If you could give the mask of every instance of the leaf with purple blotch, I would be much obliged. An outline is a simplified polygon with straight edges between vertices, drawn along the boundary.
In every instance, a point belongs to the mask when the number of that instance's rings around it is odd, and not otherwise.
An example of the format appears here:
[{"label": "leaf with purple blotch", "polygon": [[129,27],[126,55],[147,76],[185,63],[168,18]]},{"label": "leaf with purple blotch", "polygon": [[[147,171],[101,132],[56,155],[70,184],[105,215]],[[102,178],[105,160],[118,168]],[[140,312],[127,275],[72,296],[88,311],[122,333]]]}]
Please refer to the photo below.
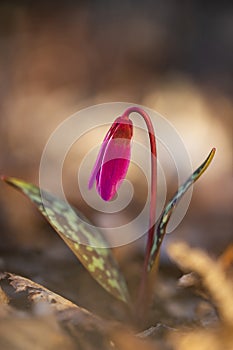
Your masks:
[{"label": "leaf with purple blotch", "polygon": [[7,177],[1,177],[5,182],[19,190],[24,194],[36,205],[38,209],[69,247],[84,266],[98,283],[106,290],[115,297],[125,302],[129,302],[129,296],[126,284],[124,278],[119,269],[106,240],[101,232],[93,226],[88,224],[88,220],[80,213],[76,209],[72,208],[69,204],[34,185],[15,178]]}]

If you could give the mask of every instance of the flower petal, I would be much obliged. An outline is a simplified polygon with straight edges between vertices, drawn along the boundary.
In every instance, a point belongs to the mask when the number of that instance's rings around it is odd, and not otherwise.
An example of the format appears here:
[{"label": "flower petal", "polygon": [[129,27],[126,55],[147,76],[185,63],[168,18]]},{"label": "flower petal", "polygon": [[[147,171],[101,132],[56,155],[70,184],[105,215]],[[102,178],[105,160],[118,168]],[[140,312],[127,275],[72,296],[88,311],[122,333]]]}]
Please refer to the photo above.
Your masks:
[{"label": "flower petal", "polygon": [[101,146],[101,148],[97,158],[94,166],[91,173],[88,185],[88,189],[90,190],[92,188],[95,181],[98,173],[100,169],[102,161],[103,156],[105,152],[106,146],[107,148],[107,141],[104,141]]},{"label": "flower petal", "polygon": [[116,192],[120,184],[125,177],[129,166],[131,149],[130,151],[130,143],[132,136],[133,125],[130,119],[125,117],[118,117],[113,124],[106,135],[103,142],[99,153],[91,174],[88,187],[90,189],[93,185],[96,178],[96,184],[97,190],[101,197],[103,199],[107,201],[112,199]]},{"label": "flower petal", "polygon": [[130,152],[130,140],[126,139],[112,139],[108,144],[103,160],[100,171],[98,172],[96,180],[97,180],[97,189],[102,199],[108,201],[112,199],[116,193],[119,186],[125,177],[129,166],[131,150]]},{"label": "flower petal", "polygon": [[94,166],[91,173],[88,185],[88,189],[91,189],[96,179],[97,174],[100,169],[103,157],[108,143],[108,141],[111,137],[118,125],[119,124],[115,121],[107,133],[104,139],[102,144],[98,155]]}]

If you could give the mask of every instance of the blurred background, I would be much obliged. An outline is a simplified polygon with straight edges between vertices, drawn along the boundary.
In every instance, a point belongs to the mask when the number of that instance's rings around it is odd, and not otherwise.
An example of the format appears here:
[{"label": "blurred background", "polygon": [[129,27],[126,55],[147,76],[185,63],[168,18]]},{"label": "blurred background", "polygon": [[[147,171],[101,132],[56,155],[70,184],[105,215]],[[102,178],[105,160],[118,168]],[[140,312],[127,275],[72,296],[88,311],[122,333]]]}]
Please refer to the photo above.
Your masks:
[{"label": "blurred background", "polygon": [[[233,5],[231,1],[177,1],[163,0],[143,1],[129,0],[118,2],[110,2],[105,0],[91,1],[9,1],[0,1],[0,123],[1,173],[17,177],[38,184],[40,158],[49,136],[62,121],[80,109],[99,103],[124,101],[144,105],[155,110],[171,121],[183,139],[195,168],[203,161],[212,147],[217,147],[217,153],[212,165],[195,187],[191,205],[183,222],[167,240],[179,237],[219,254],[232,239],[232,175],[233,81]],[[43,249],[47,243],[54,249],[63,245],[30,203],[19,194],[2,183],[0,187],[0,250],[9,252],[19,248],[26,249]],[[77,157],[77,163],[69,165],[77,167],[89,145],[86,141]],[[72,194],[72,179],[67,179],[67,192]],[[82,210],[81,200],[77,195],[74,203]],[[0,266],[5,270],[7,258],[1,259]],[[85,209],[88,216],[93,219],[94,215],[91,209]],[[140,205],[140,195],[136,198],[135,209]],[[134,179],[134,186],[141,180]]]}]

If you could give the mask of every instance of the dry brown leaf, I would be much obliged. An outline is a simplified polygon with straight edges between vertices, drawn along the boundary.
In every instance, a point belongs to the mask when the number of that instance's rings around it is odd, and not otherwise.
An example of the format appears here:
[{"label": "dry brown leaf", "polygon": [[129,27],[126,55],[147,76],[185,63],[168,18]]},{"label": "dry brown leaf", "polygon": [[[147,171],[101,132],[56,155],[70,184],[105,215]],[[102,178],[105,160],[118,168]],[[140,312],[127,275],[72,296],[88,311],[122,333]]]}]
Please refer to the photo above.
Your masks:
[{"label": "dry brown leaf", "polygon": [[4,273],[6,274],[1,274],[0,279],[8,279],[16,292],[20,292],[24,291],[28,292],[28,297],[31,302],[36,305],[39,303],[46,303],[56,314],[59,320],[65,320],[68,322],[69,318],[73,322],[81,324],[82,323],[86,324],[89,328],[92,324],[101,329],[105,329],[110,327],[111,323],[105,321],[99,317],[93,314],[87,310],[78,306],[67,299],[49,290],[41,285],[34,282],[24,277],[12,274],[13,273]]},{"label": "dry brown leaf", "polygon": [[202,251],[198,249],[191,248],[186,244],[181,242],[171,244],[168,248],[168,252],[170,256],[174,259],[183,270],[190,270],[196,272],[200,276],[202,280],[204,285],[211,296],[213,301],[219,312],[221,318],[223,322],[229,326],[233,326],[233,285],[227,277],[223,267],[218,261],[215,261]]},{"label": "dry brown leaf", "polygon": [[4,305],[3,304],[5,305],[9,303],[9,299],[5,293],[0,286],[0,305]]},{"label": "dry brown leaf", "polygon": [[233,267],[233,244],[230,244],[221,255],[218,260],[222,265],[225,270],[227,270]]},{"label": "dry brown leaf", "polygon": [[11,284],[17,292],[28,291],[31,301],[36,303],[41,301],[48,302],[55,310],[60,311],[69,308],[78,308],[82,312],[86,314],[88,311],[79,307],[75,304],[70,301],[51,291],[41,285],[34,282],[24,277],[16,275],[9,273],[8,272],[5,276],[11,281],[10,285]]},{"label": "dry brown leaf", "polygon": [[55,350],[60,349],[73,350],[78,349],[72,340],[61,328],[54,318],[50,317],[40,317],[21,315],[16,313],[10,317],[0,318],[0,349],[9,350],[32,350],[30,349],[39,350]]},{"label": "dry brown leaf", "polygon": [[[11,307],[12,313],[7,315],[8,323],[4,327],[6,336],[1,338],[0,348],[6,350],[17,349],[56,349],[61,348],[73,350],[72,345],[75,339],[75,349],[83,349],[94,350],[98,348],[105,350],[110,349],[111,335],[111,330],[115,323],[105,321],[85,309],[80,307],[68,300],[40,285],[26,278],[9,273],[1,274],[0,279],[4,279],[9,282],[17,292],[27,291],[29,299],[34,306],[35,314],[25,313],[23,318],[25,322],[21,322],[22,314],[17,310]],[[57,328],[62,329],[60,340],[56,332],[53,336],[53,331],[47,323],[50,319]],[[15,344],[15,340],[9,338],[19,339],[20,345],[25,343],[25,347],[21,347],[17,348]],[[69,340],[68,345],[63,344],[63,340],[62,333]],[[38,310],[46,309],[46,313],[42,313],[43,318]],[[35,339],[42,336],[39,334],[43,334],[44,341]],[[45,321],[40,328],[41,318]],[[47,327],[48,333],[44,332],[43,327]],[[34,344],[39,343],[39,347],[35,347]],[[46,345],[46,336],[48,339],[48,345]],[[0,317],[0,324],[4,319]],[[32,326],[27,327],[27,322]],[[51,339],[51,348],[49,342]],[[37,329],[41,329],[40,333]],[[53,309],[53,314],[50,313]],[[18,328],[18,321],[20,325]]]},{"label": "dry brown leaf", "polygon": [[[147,339],[141,339],[126,327],[123,328],[122,325],[116,322],[106,321],[66,299],[42,286],[26,278],[9,273],[0,275],[0,279],[7,279],[17,292],[27,291],[29,299],[33,305],[39,305],[44,303],[54,310],[54,315],[48,314],[44,315],[49,319],[58,320],[57,327],[62,325],[62,329],[66,331],[75,341],[77,348],[86,349],[116,349],[125,350],[137,348],[144,350],[153,350],[158,349],[153,342]],[[18,329],[22,339],[22,345],[25,339],[25,349],[31,348],[26,344],[31,344],[27,338],[30,337],[30,330],[32,333],[32,339],[38,335],[34,328],[33,324],[41,321],[31,319],[32,325],[27,331],[23,328],[27,326],[28,320],[20,324],[23,326]],[[12,325],[6,325],[6,335]],[[15,336],[20,338],[17,331]],[[17,328],[17,316],[15,320]],[[70,349],[68,346],[63,348]],[[48,337],[52,335],[49,332]],[[52,347],[50,349],[56,349]]]},{"label": "dry brown leaf", "polygon": [[[18,292],[27,291],[29,299],[34,305],[39,305],[47,302],[47,306],[53,309],[55,318],[66,331],[82,349],[86,348],[91,350],[99,348],[102,349],[119,349],[126,350],[135,347],[135,343],[141,349],[149,350],[153,348],[150,341],[140,339],[131,332],[125,327],[116,322],[106,321],[95,315],[85,309],[80,307],[68,300],[40,285],[26,278],[9,273],[1,274],[1,279],[5,279],[9,280],[14,289]],[[47,314],[48,318],[53,317],[52,315]],[[29,336],[30,333],[26,333],[24,337]]]},{"label": "dry brown leaf", "polygon": [[186,274],[179,278],[178,283],[178,287],[185,288],[192,288],[196,294],[207,300],[210,300],[210,296],[208,292],[204,286],[203,285],[201,278],[195,272],[191,272]]},{"label": "dry brown leaf", "polygon": [[142,350],[161,350],[161,347],[153,342],[147,339],[143,339],[139,337],[136,337],[133,333],[126,330],[118,329],[120,330],[116,330],[111,333],[111,338],[113,342],[117,349],[124,350],[131,350],[135,349]]},{"label": "dry brown leaf", "polygon": [[181,332],[173,333],[169,338],[172,345],[172,349],[179,350],[221,350],[232,350],[233,338],[232,328],[225,328],[227,329],[219,328],[215,328],[210,330],[200,329],[193,330],[189,332]]},{"label": "dry brown leaf", "polygon": [[[206,290],[204,289],[200,276],[193,272],[185,274],[178,280],[178,286],[184,288],[194,287],[196,293],[206,299],[209,299],[209,296]],[[218,260],[221,264],[223,268],[227,273],[228,277],[232,277],[233,267],[233,244],[230,244],[219,257]]]}]

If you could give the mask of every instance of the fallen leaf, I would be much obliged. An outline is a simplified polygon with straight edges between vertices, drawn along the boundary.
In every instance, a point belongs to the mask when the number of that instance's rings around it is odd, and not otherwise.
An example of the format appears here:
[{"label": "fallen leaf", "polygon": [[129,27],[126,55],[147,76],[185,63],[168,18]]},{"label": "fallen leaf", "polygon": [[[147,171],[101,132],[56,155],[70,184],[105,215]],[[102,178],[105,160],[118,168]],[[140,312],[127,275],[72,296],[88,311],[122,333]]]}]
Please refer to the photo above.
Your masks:
[{"label": "fallen leaf", "polygon": [[209,256],[199,249],[190,248],[187,244],[180,242],[171,244],[168,248],[168,252],[169,254],[183,270],[190,270],[195,272],[201,277],[203,284],[207,290],[211,297],[215,305],[218,310],[222,322],[229,326],[233,327],[233,286],[232,281],[228,279],[224,269],[220,262],[212,260]]}]

